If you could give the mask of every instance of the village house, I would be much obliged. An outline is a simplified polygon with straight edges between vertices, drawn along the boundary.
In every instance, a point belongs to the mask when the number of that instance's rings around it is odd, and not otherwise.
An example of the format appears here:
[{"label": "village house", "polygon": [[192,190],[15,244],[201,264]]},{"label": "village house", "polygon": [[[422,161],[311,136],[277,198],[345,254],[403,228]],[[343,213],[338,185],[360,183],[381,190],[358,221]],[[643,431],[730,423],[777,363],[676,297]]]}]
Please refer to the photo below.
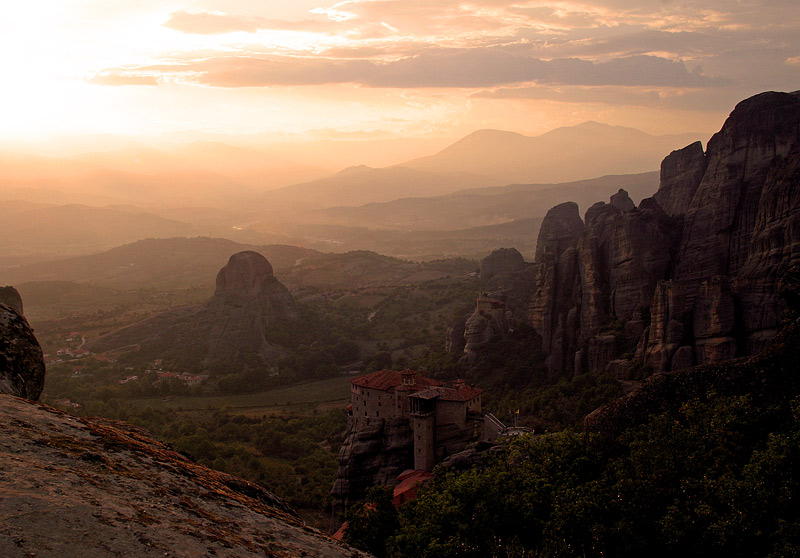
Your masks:
[{"label": "village house", "polygon": [[414,469],[429,471],[446,456],[462,450],[467,443],[482,439],[484,418],[481,412],[481,390],[458,379],[449,386],[411,370],[398,371],[382,370],[351,380],[351,403],[348,407],[352,429],[359,430],[373,422],[398,417],[408,418],[413,434]]}]

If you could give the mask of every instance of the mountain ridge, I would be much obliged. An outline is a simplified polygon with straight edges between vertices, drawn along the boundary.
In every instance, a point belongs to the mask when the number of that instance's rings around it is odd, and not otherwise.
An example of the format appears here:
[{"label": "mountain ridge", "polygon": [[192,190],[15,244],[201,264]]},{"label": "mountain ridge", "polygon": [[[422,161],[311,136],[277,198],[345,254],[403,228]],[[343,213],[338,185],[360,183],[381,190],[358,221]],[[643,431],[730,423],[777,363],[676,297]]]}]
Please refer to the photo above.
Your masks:
[{"label": "mountain ridge", "polygon": [[[700,134],[693,133],[655,136],[637,129],[589,121],[575,126],[557,128],[538,136],[527,136],[514,132],[490,129],[479,130],[468,135],[434,155],[411,160],[397,165],[428,171],[448,172],[454,169],[492,177],[502,182],[566,182],[617,173],[639,173],[657,168],[663,154],[700,138]],[[598,156],[597,144],[603,145],[602,156]]]}]

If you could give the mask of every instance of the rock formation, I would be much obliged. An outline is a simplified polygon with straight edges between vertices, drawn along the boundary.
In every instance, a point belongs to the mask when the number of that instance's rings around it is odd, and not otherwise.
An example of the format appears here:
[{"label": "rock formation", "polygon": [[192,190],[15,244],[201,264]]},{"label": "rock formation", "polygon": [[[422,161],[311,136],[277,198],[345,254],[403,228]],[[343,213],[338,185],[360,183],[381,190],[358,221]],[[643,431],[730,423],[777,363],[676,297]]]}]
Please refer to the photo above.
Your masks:
[{"label": "rock formation", "polygon": [[0,304],[3,304],[11,308],[21,315],[24,315],[22,300],[17,290],[11,286],[7,286],[3,287],[0,287]]},{"label": "rock formation", "polygon": [[738,104],[720,131],[712,137],[705,152],[699,142],[668,155],[662,163],[660,188],[653,198],[644,199],[636,209],[624,190],[613,196],[611,202],[592,205],[581,222],[575,205],[563,204],[552,209],[542,224],[536,258],[537,270],[536,291],[530,302],[530,322],[541,336],[551,376],[565,376],[586,371],[611,370],[623,376],[624,363],[638,362],[657,371],[676,370],[698,364],[719,362],[758,351],[774,336],[782,306],[777,296],[777,279],[791,265],[800,261],[800,122],[800,92],[759,94]]},{"label": "rock formation", "polygon": [[674,151],[664,159],[661,165],[660,180],[660,187],[653,197],[660,207],[670,216],[682,215],[686,213],[706,170],[706,158],[702,147],[702,143],[698,141],[682,149]]},{"label": "rock formation", "polygon": [[480,274],[481,281],[487,281],[499,274],[513,274],[523,269],[526,265],[522,254],[514,248],[501,248],[494,251],[488,256],[481,261]]},{"label": "rock formation", "polygon": [[447,352],[458,353],[462,353],[466,345],[465,335],[466,319],[464,316],[459,316],[449,319],[446,328],[445,349]]},{"label": "rock formation", "polygon": [[216,289],[204,312],[208,321],[208,328],[200,328],[199,334],[206,338],[208,349],[206,360],[218,361],[244,354],[255,354],[265,361],[269,361],[284,351],[268,340],[266,335],[270,327],[281,321],[288,322],[296,321],[299,316],[292,297],[287,289],[274,277],[271,264],[260,254],[251,250],[232,255],[227,265],[219,271],[216,281]]},{"label": "rock formation", "polygon": [[446,350],[450,352],[465,352],[464,362],[472,362],[476,357],[477,353],[526,320],[528,302],[532,293],[531,286],[535,278],[535,264],[525,262],[519,251],[514,248],[499,248],[481,261],[480,274],[484,291],[477,299],[474,309],[465,310],[447,323]]},{"label": "rock formation", "polygon": [[797,349],[800,344],[800,266],[795,266],[786,273],[780,282],[779,292],[787,306],[784,316],[783,328],[766,349],[753,356],[734,359],[720,364],[699,366],[691,369],[659,373],[652,376],[631,393],[589,414],[584,421],[585,431],[589,434],[599,434],[601,444],[611,441],[624,431],[646,421],[649,416],[657,413],[677,411],[685,401],[695,398],[704,398],[709,391],[728,396],[747,395],[766,407],[778,400],[786,400],[797,396],[800,391],[800,376],[794,372],[800,368],[800,353]]},{"label": "rock formation", "polygon": [[573,358],[578,347],[577,331],[579,318],[577,310],[580,294],[580,280],[578,272],[578,241],[585,228],[579,216],[577,203],[567,202],[554,207],[546,214],[539,232],[535,259],[536,267],[536,290],[531,301],[529,318],[532,325],[542,338],[542,348],[548,355],[546,363],[552,375],[560,375],[573,369],[574,363],[567,362]]},{"label": "rock formation", "polygon": [[523,322],[527,316],[527,305],[532,294],[531,286],[536,276],[536,265],[525,261],[519,251],[514,248],[501,248],[493,252],[481,261],[481,277],[484,291],[492,293],[500,293],[505,298],[506,309],[514,319]]},{"label": "rock formation", "polygon": [[363,499],[370,486],[391,485],[404,470],[413,468],[413,434],[408,417],[396,417],[372,422],[359,429],[349,425],[345,439],[338,453],[339,468],[332,492],[334,513],[342,517],[348,506]]},{"label": "rock formation", "polygon": [[39,557],[90,556],[99,558],[125,556],[149,557],[182,556],[259,557],[319,556],[335,558],[367,556],[310,528],[284,503],[258,485],[197,465],[150,437],[147,432],[122,422],[72,416],[49,407],[0,394],[0,517],[0,555],[8,558]]},{"label": "rock formation", "polygon": [[292,295],[273,275],[272,266],[260,253],[245,250],[231,256],[228,263],[218,273],[215,293],[205,305],[179,309],[161,314],[86,343],[84,348],[98,352],[134,346],[152,353],[160,352],[166,355],[177,351],[190,352],[204,365],[223,362],[235,364],[258,362],[269,364],[285,354],[285,349],[270,339],[270,330],[283,324],[296,322],[299,316]]},{"label": "rock formation", "polygon": [[0,392],[32,400],[38,400],[44,385],[45,368],[42,350],[27,321],[22,314],[22,301],[17,291],[12,287],[0,288]]}]

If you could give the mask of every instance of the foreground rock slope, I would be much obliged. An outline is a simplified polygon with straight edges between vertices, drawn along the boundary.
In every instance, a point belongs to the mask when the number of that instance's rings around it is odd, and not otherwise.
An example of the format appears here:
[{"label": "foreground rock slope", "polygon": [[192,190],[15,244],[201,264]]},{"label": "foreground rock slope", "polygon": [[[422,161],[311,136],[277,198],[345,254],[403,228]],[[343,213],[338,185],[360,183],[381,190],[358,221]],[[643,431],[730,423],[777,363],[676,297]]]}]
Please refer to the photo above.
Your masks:
[{"label": "foreground rock slope", "polygon": [[705,151],[698,142],[669,155],[662,163],[659,191],[635,207],[624,191],[589,208],[581,221],[576,204],[562,204],[550,210],[542,223],[536,257],[537,270],[536,291],[530,305],[530,321],[542,339],[552,377],[607,370],[625,376],[635,365],[665,372],[757,353],[776,335],[782,306],[777,294],[777,280],[800,256],[800,92],[759,94],[738,104],[720,131],[711,138]]},{"label": "foreground rock slope", "polygon": [[255,484],[195,464],[153,439],[144,431],[125,423],[94,418],[79,418],[47,406],[0,394],[0,555],[6,558],[84,556],[188,557],[209,556],[242,557],[295,557],[300,556],[345,557],[365,556],[304,525],[291,509],[273,495]]}]

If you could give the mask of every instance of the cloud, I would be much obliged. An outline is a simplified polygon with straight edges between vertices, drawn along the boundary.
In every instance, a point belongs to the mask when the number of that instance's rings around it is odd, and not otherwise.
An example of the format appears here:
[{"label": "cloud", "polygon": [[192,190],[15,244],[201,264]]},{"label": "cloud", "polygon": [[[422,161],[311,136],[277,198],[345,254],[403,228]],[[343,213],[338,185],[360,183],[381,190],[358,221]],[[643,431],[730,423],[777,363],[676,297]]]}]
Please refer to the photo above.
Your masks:
[{"label": "cloud", "polygon": [[162,25],[169,28],[189,34],[209,35],[236,32],[244,32],[253,33],[263,30],[285,30],[292,31],[325,32],[332,30],[332,22],[326,19],[307,19],[299,21],[290,21],[267,19],[259,17],[207,12],[192,13],[183,11],[172,12],[169,19]]},{"label": "cloud", "polygon": [[478,92],[473,96],[481,98],[507,99],[550,100],[561,102],[582,104],[587,103],[595,103],[613,105],[644,106],[656,106],[660,100],[659,91],[636,88],[615,86],[554,88],[547,86],[526,87],[503,88]]},{"label": "cloud", "polygon": [[179,64],[166,64],[122,70],[119,74],[185,74],[206,85],[222,87],[238,87],[312,85],[336,83],[352,83],[369,87],[415,88],[464,88],[495,87],[509,84],[526,83],[594,86],[613,85],[630,86],[705,87],[723,84],[723,80],[707,77],[697,71],[690,72],[683,63],[653,56],[633,56],[597,62],[575,58],[547,60],[510,53],[500,48],[479,49],[435,49],[429,52],[396,60],[382,61],[359,59],[326,59],[279,56],[267,57],[232,56],[200,59]]},{"label": "cloud", "polygon": [[157,77],[150,75],[132,74],[121,72],[112,72],[102,72],[93,76],[85,81],[89,83],[108,86],[158,86],[158,81]]},{"label": "cloud", "polygon": [[218,34],[238,31],[253,32],[261,29],[264,21],[260,18],[213,13],[190,13],[181,11],[171,13],[169,20],[162,25],[189,34]]},{"label": "cloud", "polygon": [[572,85],[603,85],[697,87],[717,85],[719,81],[688,71],[683,63],[652,56],[635,56],[596,62],[573,58],[549,60],[511,54],[499,49],[459,50],[423,54],[383,63],[362,60],[352,61],[305,61],[301,63],[290,61],[281,62],[248,60],[239,62],[235,68],[226,65],[224,69],[209,70],[202,79],[205,84],[234,86],[238,80],[248,85],[255,85],[351,82],[373,87],[400,87],[409,88],[452,87],[471,88],[530,82]]}]

